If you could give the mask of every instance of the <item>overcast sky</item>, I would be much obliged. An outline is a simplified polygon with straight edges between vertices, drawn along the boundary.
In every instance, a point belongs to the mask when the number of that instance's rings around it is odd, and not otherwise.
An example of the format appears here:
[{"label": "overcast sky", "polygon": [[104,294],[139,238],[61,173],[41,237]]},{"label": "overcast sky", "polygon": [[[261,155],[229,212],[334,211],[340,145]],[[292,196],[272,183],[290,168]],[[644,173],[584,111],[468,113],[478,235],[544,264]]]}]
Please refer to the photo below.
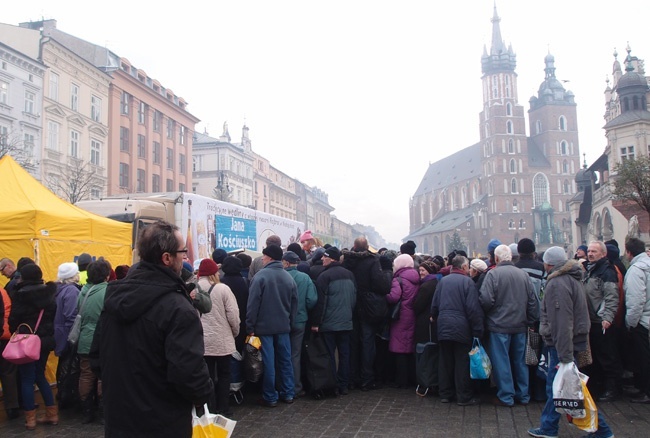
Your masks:
[{"label": "overcast sky", "polygon": [[[202,121],[196,128],[218,138],[226,120],[234,143],[240,141],[242,124],[248,124],[254,150],[288,175],[327,192],[336,216],[346,222],[373,225],[387,241],[398,242],[409,233],[408,205],[430,163],[479,141],[478,115],[482,108],[481,59],[484,45],[491,46],[493,0],[440,1],[333,0],[322,2],[274,0],[157,2],[113,0],[104,11],[95,11],[87,1],[29,0],[4,9],[1,20],[9,24],[54,17],[60,30],[107,47],[189,102],[188,110]],[[614,3],[572,1],[549,0],[541,1],[497,0],[503,38],[517,53],[519,102],[528,113],[528,101],[544,79],[544,58],[549,50],[555,57],[556,74],[574,94],[578,106],[580,150],[591,164],[603,151],[606,144],[603,127],[605,77],[611,76],[614,47],[624,61],[628,40],[633,54],[643,59],[650,57],[650,44],[646,23],[649,10],[647,0],[620,0]]]}]

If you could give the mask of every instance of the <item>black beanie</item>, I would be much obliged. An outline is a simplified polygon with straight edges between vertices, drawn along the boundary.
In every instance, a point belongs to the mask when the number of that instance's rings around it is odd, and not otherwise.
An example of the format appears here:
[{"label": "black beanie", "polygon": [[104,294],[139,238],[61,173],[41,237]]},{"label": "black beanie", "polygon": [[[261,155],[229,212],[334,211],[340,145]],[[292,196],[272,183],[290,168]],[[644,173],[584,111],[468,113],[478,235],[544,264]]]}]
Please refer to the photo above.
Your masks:
[{"label": "black beanie", "polygon": [[41,268],[37,265],[33,263],[26,264],[28,265],[23,266],[20,272],[21,277],[22,281],[43,282],[43,274]]},{"label": "black beanie", "polygon": [[536,248],[534,243],[531,239],[527,238],[522,238],[524,239],[520,239],[517,245],[517,251],[521,254],[531,254],[535,252]]},{"label": "black beanie", "polygon": [[241,274],[241,270],[243,269],[243,263],[238,257],[234,256],[227,256],[223,261],[221,267],[222,271],[226,274]]},{"label": "black beanie", "polygon": [[403,254],[413,255],[415,254],[416,244],[411,240],[409,240],[401,245],[400,248],[400,252]]}]

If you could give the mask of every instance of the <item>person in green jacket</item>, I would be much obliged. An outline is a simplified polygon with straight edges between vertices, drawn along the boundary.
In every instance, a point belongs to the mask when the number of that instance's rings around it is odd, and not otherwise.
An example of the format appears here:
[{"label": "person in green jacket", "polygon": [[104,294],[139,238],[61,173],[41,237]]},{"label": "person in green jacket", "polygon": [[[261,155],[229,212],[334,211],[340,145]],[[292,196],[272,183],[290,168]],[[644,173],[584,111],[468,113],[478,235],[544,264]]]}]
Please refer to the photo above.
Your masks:
[{"label": "person in green jacket", "polygon": [[103,423],[103,412],[101,398],[102,394],[101,383],[91,369],[89,354],[97,323],[104,306],[104,299],[111,266],[106,260],[100,258],[96,261],[90,263],[87,268],[88,280],[78,297],[78,313],[81,317],[81,327],[77,349],[80,360],[79,395],[82,404],[83,416],[82,424],[87,424],[94,421],[97,410],[93,395],[93,391],[96,386],[99,403],[99,421]]},{"label": "person in green jacket", "polygon": [[298,310],[292,326],[290,335],[291,349],[291,356],[294,374],[294,391],[295,397],[301,397],[305,395],[301,379],[301,355],[306,323],[308,319],[308,311],[315,307],[318,297],[315,285],[309,275],[302,272],[298,271],[297,266],[301,261],[298,255],[291,251],[287,251],[282,258],[282,263],[285,269],[292,277],[296,283],[298,295]]}]

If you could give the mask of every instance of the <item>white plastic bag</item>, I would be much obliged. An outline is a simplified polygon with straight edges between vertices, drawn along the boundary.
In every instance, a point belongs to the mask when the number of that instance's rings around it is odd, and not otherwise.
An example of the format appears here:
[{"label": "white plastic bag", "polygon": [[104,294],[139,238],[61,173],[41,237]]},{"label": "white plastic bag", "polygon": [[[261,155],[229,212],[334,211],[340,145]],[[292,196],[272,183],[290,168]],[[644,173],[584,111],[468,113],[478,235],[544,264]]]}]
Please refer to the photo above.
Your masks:
[{"label": "white plastic bag", "polygon": [[559,363],[558,370],[553,382],[553,401],[557,412],[561,414],[567,414],[574,418],[584,418],[586,414],[584,403],[584,394],[582,389],[582,385],[578,369],[574,362],[569,363]]},{"label": "white plastic bag", "polygon": [[204,414],[200,417],[197,416],[196,410],[194,407],[192,411],[193,422],[192,420],[193,431],[192,438],[228,438],[231,436],[237,422],[220,415],[216,415],[209,412],[207,403],[204,406]]}]

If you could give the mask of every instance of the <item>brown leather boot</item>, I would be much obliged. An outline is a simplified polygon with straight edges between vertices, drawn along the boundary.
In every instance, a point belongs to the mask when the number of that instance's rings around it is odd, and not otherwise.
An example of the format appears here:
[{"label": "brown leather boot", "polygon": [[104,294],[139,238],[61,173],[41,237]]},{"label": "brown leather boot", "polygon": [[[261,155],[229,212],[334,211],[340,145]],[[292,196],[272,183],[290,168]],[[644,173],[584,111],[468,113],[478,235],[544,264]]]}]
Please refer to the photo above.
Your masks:
[{"label": "brown leather boot", "polygon": [[59,420],[58,413],[58,408],[57,404],[52,406],[46,406],[46,413],[45,417],[39,418],[37,421],[38,424],[42,424],[57,425]]},{"label": "brown leather boot", "polygon": [[29,411],[24,411],[25,421],[25,426],[27,430],[34,430],[36,426],[36,409]]}]

